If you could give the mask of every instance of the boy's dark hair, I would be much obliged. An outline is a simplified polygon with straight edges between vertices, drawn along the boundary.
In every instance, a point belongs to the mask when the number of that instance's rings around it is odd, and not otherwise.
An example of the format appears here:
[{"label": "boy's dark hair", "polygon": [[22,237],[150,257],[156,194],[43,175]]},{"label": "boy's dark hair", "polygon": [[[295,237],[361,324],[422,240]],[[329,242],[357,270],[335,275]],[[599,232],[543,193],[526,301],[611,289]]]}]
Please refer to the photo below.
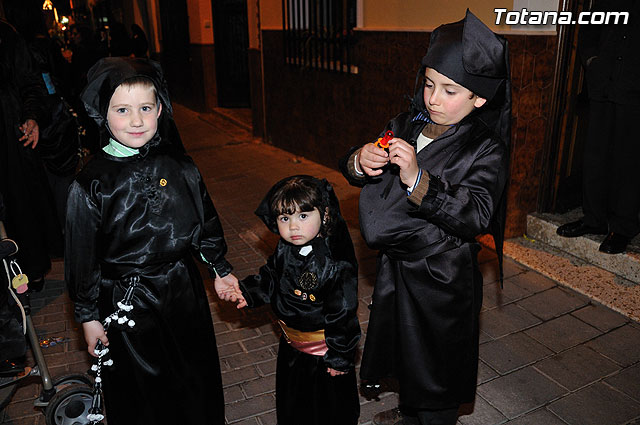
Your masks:
[{"label": "boy's dark hair", "polygon": [[318,180],[310,176],[299,175],[301,176],[293,176],[273,192],[269,206],[272,217],[276,217],[282,214],[293,214],[297,211],[304,212],[310,212],[317,208],[322,219],[322,223],[320,232],[323,236],[330,235],[332,226],[331,212],[326,210],[330,208],[324,199]]}]

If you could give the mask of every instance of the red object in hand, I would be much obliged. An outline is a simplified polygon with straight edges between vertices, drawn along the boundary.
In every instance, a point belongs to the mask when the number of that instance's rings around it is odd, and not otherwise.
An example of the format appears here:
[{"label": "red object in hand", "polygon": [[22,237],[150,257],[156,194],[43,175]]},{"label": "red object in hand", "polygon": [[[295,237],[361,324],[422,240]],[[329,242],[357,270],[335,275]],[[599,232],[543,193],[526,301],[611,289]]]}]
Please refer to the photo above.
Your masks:
[{"label": "red object in hand", "polygon": [[389,147],[389,141],[394,137],[394,133],[390,130],[386,131],[383,137],[378,138],[376,142],[374,142],[374,145],[380,148],[384,149],[388,149]]}]

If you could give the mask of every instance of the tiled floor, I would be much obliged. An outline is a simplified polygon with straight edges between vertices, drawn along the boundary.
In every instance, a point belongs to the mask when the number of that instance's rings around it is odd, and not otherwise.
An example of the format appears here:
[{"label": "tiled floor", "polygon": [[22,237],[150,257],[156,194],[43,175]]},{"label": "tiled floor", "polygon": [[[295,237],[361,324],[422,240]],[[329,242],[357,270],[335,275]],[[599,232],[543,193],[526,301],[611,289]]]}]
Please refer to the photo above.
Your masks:
[{"label": "tiled floor", "polygon": [[[640,324],[601,305],[512,260],[506,259],[504,290],[498,286],[495,254],[484,249],[481,253],[482,270],[485,280],[478,388],[475,406],[464,406],[459,422],[466,425],[476,424],[549,425],[559,424],[604,425],[640,424]],[[368,249],[360,237],[357,219],[357,189],[348,186],[338,172],[253,140],[247,131],[211,114],[202,117],[176,104],[177,121],[186,146],[201,170],[222,219],[229,247],[229,258],[239,278],[256,271],[274,246],[275,239],[252,212],[273,182],[288,175],[304,173],[327,178],[334,185],[350,228],[360,263],[359,289],[360,307],[358,312],[362,327],[366,331],[375,270],[375,252]],[[269,308],[241,311],[215,298],[207,282],[221,361],[228,424],[259,425],[275,424],[274,376],[278,337]],[[64,337],[65,343],[43,349],[54,376],[86,369],[89,363],[78,327],[72,320],[70,303],[62,281],[62,262],[56,261],[45,291],[34,298],[34,322],[42,337]],[[39,391],[38,382],[20,387],[12,402],[0,415],[1,424],[44,424],[44,417],[32,404]],[[395,393],[384,393],[379,401],[361,399],[361,424],[370,424],[373,414],[397,405]]]}]

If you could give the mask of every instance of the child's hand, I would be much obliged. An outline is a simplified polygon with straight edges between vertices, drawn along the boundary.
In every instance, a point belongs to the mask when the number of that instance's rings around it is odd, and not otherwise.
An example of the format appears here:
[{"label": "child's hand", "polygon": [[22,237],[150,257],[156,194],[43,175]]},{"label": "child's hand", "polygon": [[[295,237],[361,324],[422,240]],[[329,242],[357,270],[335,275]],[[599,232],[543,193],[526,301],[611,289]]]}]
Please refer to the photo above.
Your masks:
[{"label": "child's hand", "polygon": [[340,371],[336,370],[332,368],[327,368],[327,373],[328,373],[333,377],[341,375],[344,375],[348,372]]},{"label": "child's hand", "polygon": [[400,171],[400,180],[409,188],[413,187],[419,173],[419,168],[417,162],[415,150],[412,146],[402,139],[395,138],[390,141],[389,155],[391,163],[399,165]]},{"label": "child's hand", "polygon": [[98,339],[106,346],[110,345],[101,321],[94,320],[92,321],[82,323],[83,333],[88,346],[88,351],[90,355],[94,357],[98,357],[94,352]]},{"label": "child's hand", "polygon": [[224,277],[215,276],[214,287],[220,299],[227,301],[236,302],[238,303],[237,308],[242,308],[247,306],[247,303],[243,296],[238,283],[238,279],[233,274],[229,274]]},{"label": "child's hand", "polygon": [[370,176],[375,176],[379,175],[384,171],[380,169],[385,166],[389,161],[389,155],[385,150],[375,146],[373,143],[368,143],[362,147],[358,156],[358,164],[361,170],[366,174]]}]

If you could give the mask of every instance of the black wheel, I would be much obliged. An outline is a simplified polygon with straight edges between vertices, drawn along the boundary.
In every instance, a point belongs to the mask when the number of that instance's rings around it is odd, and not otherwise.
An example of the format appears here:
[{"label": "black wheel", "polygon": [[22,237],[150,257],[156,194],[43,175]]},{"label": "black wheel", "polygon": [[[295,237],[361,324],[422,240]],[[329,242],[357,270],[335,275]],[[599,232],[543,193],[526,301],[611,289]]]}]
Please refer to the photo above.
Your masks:
[{"label": "black wheel", "polygon": [[54,379],[53,384],[57,391],[61,390],[72,384],[86,385],[92,387],[93,383],[92,379],[86,374],[75,373],[71,374],[63,375]]},{"label": "black wheel", "polygon": [[87,417],[92,404],[92,388],[88,386],[79,384],[70,384],[63,389],[57,392],[51,399],[45,410],[46,425],[86,425],[90,423]]}]

